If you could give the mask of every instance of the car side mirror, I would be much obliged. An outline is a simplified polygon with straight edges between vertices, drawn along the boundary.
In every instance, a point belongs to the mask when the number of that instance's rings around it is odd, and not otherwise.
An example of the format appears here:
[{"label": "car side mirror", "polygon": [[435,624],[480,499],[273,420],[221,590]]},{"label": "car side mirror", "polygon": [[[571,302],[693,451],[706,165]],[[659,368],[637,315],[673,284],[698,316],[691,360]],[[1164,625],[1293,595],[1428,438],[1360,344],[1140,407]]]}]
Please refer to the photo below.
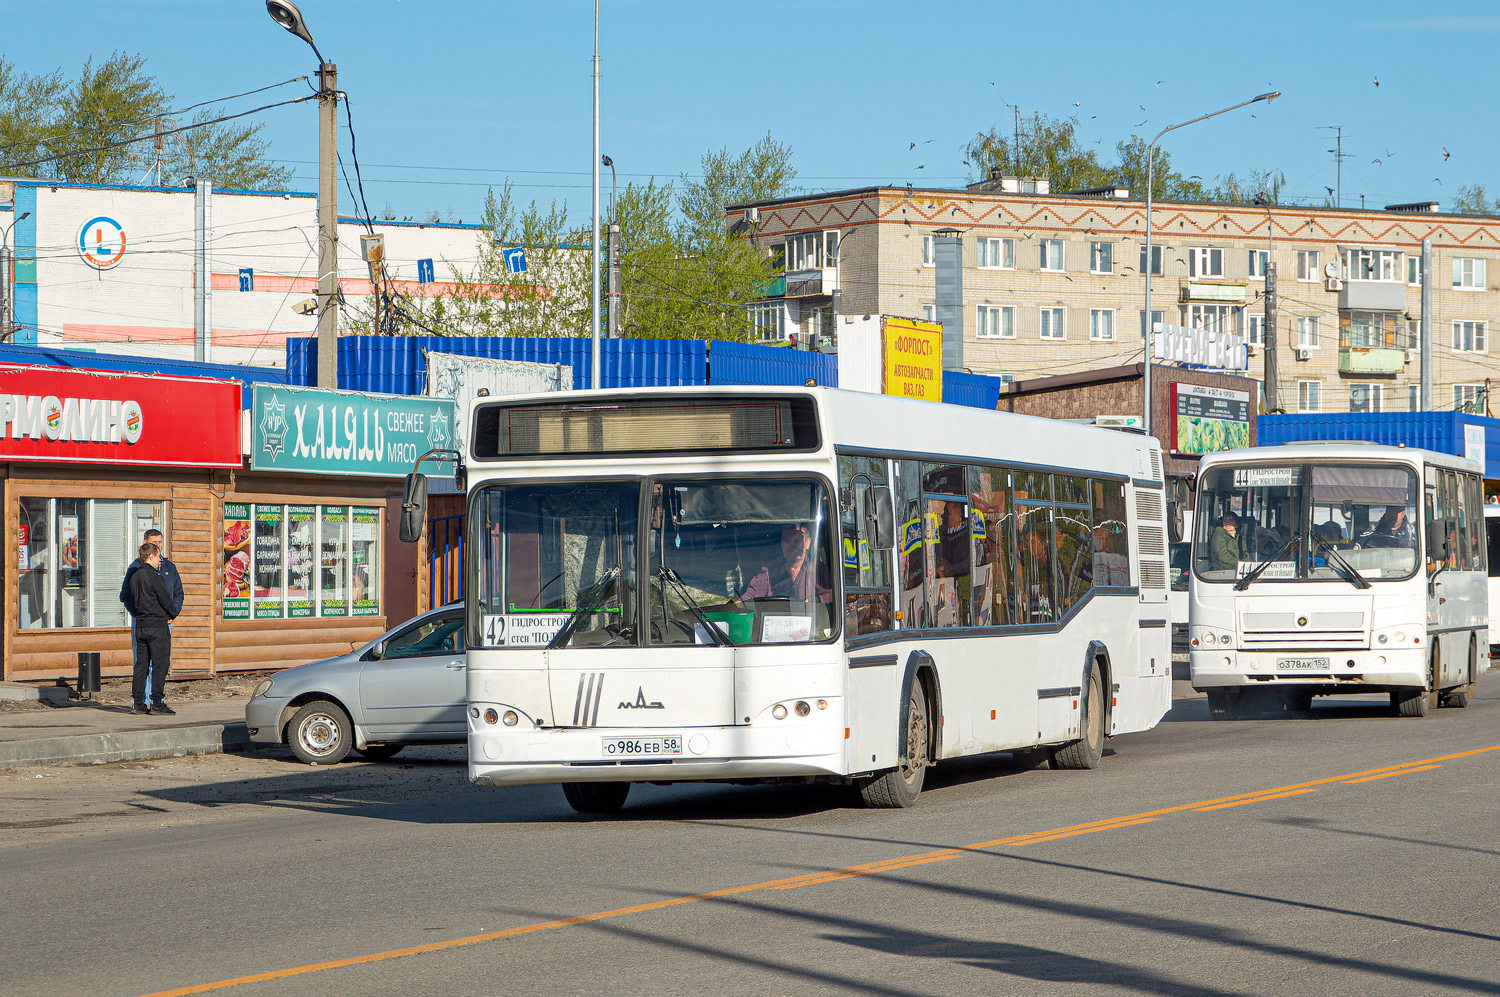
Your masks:
[{"label": "car side mirror", "polygon": [[876,550],[891,550],[894,545],[894,517],[891,496],[888,488],[883,486],[869,489],[866,493],[866,520],[864,532],[870,548]]},{"label": "car side mirror", "polygon": [[386,649],[386,642],[383,640],[378,641],[370,648],[369,655],[372,660],[379,660],[383,659]]},{"label": "car side mirror", "polygon": [[400,541],[407,543],[415,543],[420,539],[425,528],[425,508],[427,493],[427,481],[425,475],[414,473],[406,475],[400,517]]}]

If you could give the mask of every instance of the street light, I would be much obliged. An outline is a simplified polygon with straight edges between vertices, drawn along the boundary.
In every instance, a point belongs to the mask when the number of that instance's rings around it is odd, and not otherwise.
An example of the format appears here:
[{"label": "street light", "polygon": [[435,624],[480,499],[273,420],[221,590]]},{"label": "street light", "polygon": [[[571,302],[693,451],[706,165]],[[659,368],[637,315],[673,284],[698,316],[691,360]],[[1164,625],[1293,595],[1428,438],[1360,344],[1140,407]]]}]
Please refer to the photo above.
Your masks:
[{"label": "street light", "polygon": [[30,212],[26,211],[14,219],[8,226],[4,226],[3,233],[0,237],[0,287],[4,293],[3,312],[0,319],[3,324],[0,328],[0,342],[10,342],[13,335],[13,269],[9,244],[11,233],[15,226],[30,216]]},{"label": "street light", "polygon": [[324,60],[314,42],[299,9],[291,0],[266,0],[267,13],[278,24],[307,43],[319,61],[319,157],[317,202],[318,230],[318,323],[317,328],[318,360],[317,387],[327,389],[337,389],[337,182],[336,169],[337,147],[337,70],[335,64]]},{"label": "street light", "polygon": [[607,334],[609,338],[620,339],[620,245],[621,229],[616,209],[617,179],[614,162],[610,156],[602,155],[599,162],[610,168],[612,181],[610,220],[606,242],[608,271]]},{"label": "street light", "polygon": [[1268,256],[1264,274],[1263,375],[1264,389],[1263,402],[1265,411],[1269,413],[1278,411],[1280,406],[1278,385],[1279,373],[1277,350],[1277,288],[1278,276],[1274,259],[1274,235],[1272,217],[1272,196],[1263,190],[1256,197],[1255,202],[1266,207],[1268,231]]},{"label": "street light", "polygon": [[1148,173],[1146,197],[1146,264],[1144,268],[1145,282],[1145,353],[1143,361],[1144,384],[1143,399],[1144,428],[1147,435],[1151,435],[1151,366],[1154,354],[1154,324],[1151,317],[1151,279],[1153,270],[1152,219],[1154,171],[1154,150],[1160,139],[1168,132],[1261,101],[1271,101],[1282,95],[1279,91],[1273,91],[1165,128],[1158,132],[1148,145]]}]

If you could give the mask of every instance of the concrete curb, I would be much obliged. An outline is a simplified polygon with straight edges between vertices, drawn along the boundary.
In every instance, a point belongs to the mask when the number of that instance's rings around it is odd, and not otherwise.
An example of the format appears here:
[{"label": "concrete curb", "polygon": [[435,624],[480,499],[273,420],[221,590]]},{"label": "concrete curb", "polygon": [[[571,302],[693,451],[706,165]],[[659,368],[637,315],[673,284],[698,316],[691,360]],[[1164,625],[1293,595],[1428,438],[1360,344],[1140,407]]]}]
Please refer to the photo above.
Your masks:
[{"label": "concrete curb", "polygon": [[0,742],[0,768],[70,764],[87,765],[190,755],[241,752],[255,747],[243,722],[155,729],[118,733],[85,735]]}]

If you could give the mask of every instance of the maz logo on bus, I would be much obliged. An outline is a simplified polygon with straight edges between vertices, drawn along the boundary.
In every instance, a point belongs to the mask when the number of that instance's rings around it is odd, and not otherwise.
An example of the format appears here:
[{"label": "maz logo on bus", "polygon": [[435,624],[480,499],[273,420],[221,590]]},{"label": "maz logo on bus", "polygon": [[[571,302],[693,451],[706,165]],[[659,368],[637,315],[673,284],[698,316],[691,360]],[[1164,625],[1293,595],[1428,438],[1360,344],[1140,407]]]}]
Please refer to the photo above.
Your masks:
[{"label": "maz logo on bus", "polygon": [[660,710],[665,709],[664,704],[660,701],[653,701],[648,703],[644,697],[643,686],[638,687],[637,700],[633,703],[622,701],[618,704],[618,709],[649,709]]}]

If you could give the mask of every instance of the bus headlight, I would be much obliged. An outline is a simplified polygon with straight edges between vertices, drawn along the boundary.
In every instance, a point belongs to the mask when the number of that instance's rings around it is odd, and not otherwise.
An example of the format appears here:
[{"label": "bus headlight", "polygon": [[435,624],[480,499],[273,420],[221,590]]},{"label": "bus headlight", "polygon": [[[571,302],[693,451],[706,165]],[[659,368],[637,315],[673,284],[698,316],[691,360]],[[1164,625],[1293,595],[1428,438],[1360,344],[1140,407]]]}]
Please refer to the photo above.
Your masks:
[{"label": "bus headlight", "polygon": [[484,711],[484,720],[490,724],[495,724],[498,720],[498,714],[496,710],[492,708],[489,708]]},{"label": "bus headlight", "polygon": [[781,704],[778,704],[773,707],[771,712],[773,717],[778,720],[782,720],[786,718],[788,712],[785,706]]}]

